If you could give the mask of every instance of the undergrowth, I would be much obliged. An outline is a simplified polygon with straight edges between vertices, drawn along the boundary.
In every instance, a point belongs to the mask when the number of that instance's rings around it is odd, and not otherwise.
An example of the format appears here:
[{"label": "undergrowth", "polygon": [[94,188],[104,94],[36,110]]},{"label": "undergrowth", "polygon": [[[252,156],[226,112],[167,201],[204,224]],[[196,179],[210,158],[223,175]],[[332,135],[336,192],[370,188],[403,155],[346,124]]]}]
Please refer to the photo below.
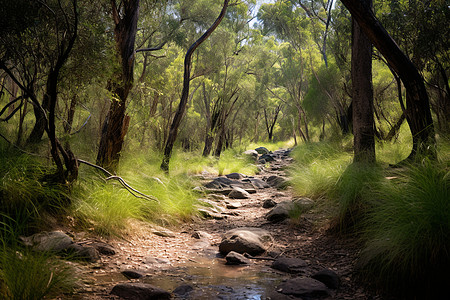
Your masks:
[{"label": "undergrowth", "polygon": [[450,171],[440,163],[424,160],[421,164],[411,165],[404,170],[400,170],[389,180],[385,180],[373,194],[372,207],[364,224],[364,237],[367,241],[359,261],[359,267],[363,278],[370,278],[370,282],[379,288],[390,291],[399,291],[402,297],[409,299],[414,296],[423,299],[444,299],[438,297],[447,293],[443,289],[450,284],[447,274],[450,264]]}]

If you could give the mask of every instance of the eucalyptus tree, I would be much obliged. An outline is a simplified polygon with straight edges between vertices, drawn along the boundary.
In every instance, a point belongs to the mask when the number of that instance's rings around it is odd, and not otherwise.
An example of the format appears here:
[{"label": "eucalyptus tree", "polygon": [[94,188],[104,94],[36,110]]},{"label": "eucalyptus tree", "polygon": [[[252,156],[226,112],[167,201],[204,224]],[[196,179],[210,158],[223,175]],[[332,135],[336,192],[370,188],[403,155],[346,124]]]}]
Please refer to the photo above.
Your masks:
[{"label": "eucalyptus tree", "polygon": [[204,34],[191,45],[186,53],[184,64],[183,89],[179,105],[171,124],[169,135],[166,142],[164,150],[164,156],[161,165],[161,170],[168,172],[169,170],[169,164],[173,148],[178,132],[178,128],[180,124],[185,111],[189,95],[189,91],[191,76],[191,63],[194,52],[200,44],[204,42],[218,26],[224,17],[230,0],[224,0],[223,6],[219,15],[214,22],[204,33]]},{"label": "eucalyptus tree", "polygon": [[[22,31],[11,31],[1,37],[4,41],[0,63],[0,68],[20,87],[25,97],[30,99],[34,106],[36,122],[28,140],[30,142],[38,142],[45,131],[48,135],[51,146],[50,152],[57,168],[58,180],[67,180],[72,181],[76,179],[78,174],[78,163],[70,149],[64,149],[57,137],[56,130],[56,109],[58,101],[58,87],[63,69],[71,54],[78,34],[79,16],[77,0],[67,1],[53,1],[49,0],[36,3],[28,1],[20,1],[11,5],[16,8],[23,8],[22,4],[28,4],[37,11],[31,13],[35,22],[21,27]],[[38,101],[36,91],[34,87],[40,76],[44,76],[42,102]],[[8,19],[12,16],[3,16]]]},{"label": "eucalyptus tree", "polygon": [[352,15],[358,23],[363,31],[386,59],[392,69],[398,74],[406,88],[407,92],[406,103],[406,116],[413,138],[413,147],[409,158],[411,159],[419,155],[423,155],[432,157],[436,157],[436,142],[434,134],[434,127],[430,109],[429,98],[424,84],[424,80],[411,60],[405,55],[372,12],[371,7],[357,1],[342,0],[342,2],[349,10]]}]

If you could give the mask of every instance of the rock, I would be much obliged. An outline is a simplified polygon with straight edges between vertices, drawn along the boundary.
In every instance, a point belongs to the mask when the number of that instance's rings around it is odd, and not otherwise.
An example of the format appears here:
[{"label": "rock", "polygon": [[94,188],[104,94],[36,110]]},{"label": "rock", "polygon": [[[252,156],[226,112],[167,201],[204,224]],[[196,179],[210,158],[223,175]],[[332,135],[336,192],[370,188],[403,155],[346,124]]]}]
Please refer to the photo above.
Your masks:
[{"label": "rock", "polygon": [[129,279],[137,279],[142,277],[145,275],[141,272],[136,270],[128,269],[130,270],[125,270],[121,272],[123,275]]},{"label": "rock", "polygon": [[291,273],[302,273],[304,272],[307,265],[306,261],[303,260],[298,258],[281,257],[279,258],[278,258],[272,263],[271,268],[284,272]]},{"label": "rock", "polygon": [[242,206],[239,202],[233,201],[226,201],[226,208],[229,209],[236,209],[241,207]]},{"label": "rock", "polygon": [[291,201],[283,201],[279,203],[273,208],[273,209],[266,214],[266,219],[271,222],[279,222],[284,221],[284,220],[289,218],[290,214],[290,211],[294,209],[295,208],[295,204]]},{"label": "rock", "polygon": [[179,286],[173,290],[173,294],[177,295],[181,297],[185,296],[190,293],[190,292],[194,290],[193,286],[186,284],[184,285]]},{"label": "rock", "polygon": [[340,277],[333,271],[328,269],[324,269],[320,271],[311,276],[312,278],[317,280],[325,284],[328,288],[333,289],[338,289],[340,285]]},{"label": "rock", "polygon": [[296,297],[301,297],[304,299],[318,299],[328,297],[330,293],[326,285],[319,281],[311,278],[305,278],[297,277],[299,278],[290,279],[283,283],[279,285],[277,291],[280,293],[287,295],[292,295]]},{"label": "rock", "polygon": [[251,264],[251,261],[248,259],[243,255],[233,251],[230,251],[226,256],[225,258],[227,262],[225,263],[228,265],[234,265]]},{"label": "rock", "polygon": [[257,178],[251,178],[249,179],[248,179],[253,186],[257,189],[263,189],[271,187],[265,182]]},{"label": "rock", "polygon": [[225,255],[232,251],[243,254],[243,253],[247,253],[251,255],[258,255],[265,252],[268,246],[269,246],[273,239],[269,232],[265,230],[259,228],[247,227],[242,227],[231,230],[225,233],[219,247],[219,252]]},{"label": "rock", "polygon": [[229,198],[236,199],[245,199],[249,198],[249,193],[243,189],[238,187],[233,187],[233,189],[228,195]]},{"label": "rock", "polygon": [[269,154],[270,152],[267,148],[263,147],[259,147],[254,150],[259,154]]},{"label": "rock", "polygon": [[263,208],[271,208],[276,206],[277,204],[274,200],[270,199],[265,199],[267,200],[264,200],[263,204]]},{"label": "rock", "polygon": [[118,296],[125,299],[136,300],[162,300],[171,298],[171,294],[168,292],[159,288],[153,286],[149,284],[141,283],[120,283],[113,287],[111,294]]},{"label": "rock", "polygon": [[266,164],[266,160],[264,159],[259,159],[258,162],[260,165],[265,165]]},{"label": "rock", "polygon": [[216,201],[226,200],[224,199],[226,199],[225,195],[219,194],[221,195],[215,194],[209,194],[208,197]]},{"label": "rock", "polygon": [[211,219],[220,220],[226,218],[225,216],[219,213],[215,212],[214,211],[202,208],[199,208],[197,211],[199,212],[200,216],[204,217],[202,218]]},{"label": "rock", "polygon": [[282,177],[273,175],[273,176],[268,177],[266,181],[271,187],[274,187],[278,189],[283,189],[287,187],[289,182]]},{"label": "rock", "polygon": [[153,230],[152,233],[158,236],[164,237],[168,237],[172,238],[176,237],[175,233],[171,231],[167,230]]},{"label": "rock", "polygon": [[78,244],[74,243],[70,245],[69,246],[65,251],[69,253],[73,258],[83,260],[90,262],[95,262],[99,260],[100,258],[99,251],[95,248],[91,246],[85,246]]},{"label": "rock", "polygon": [[243,154],[251,157],[255,159],[257,159],[258,155],[258,152],[255,150],[248,150],[244,152],[243,153]]},{"label": "rock", "polygon": [[301,197],[301,198],[294,199],[292,202],[303,212],[305,212],[311,210],[314,206],[315,202],[311,199],[305,197]]},{"label": "rock", "polygon": [[60,252],[67,249],[67,248],[74,243],[73,239],[69,236],[61,231],[54,231],[52,232],[41,232],[28,237],[21,237],[24,244],[31,247],[36,251],[53,252]]},{"label": "rock", "polygon": [[212,235],[209,234],[209,233],[202,231],[195,231],[192,235],[193,238],[197,239],[201,239],[210,240],[212,239]]},{"label": "rock", "polygon": [[152,257],[151,258],[150,256],[145,258],[145,264],[157,265],[161,265],[170,264],[170,260],[162,258]]},{"label": "rock", "polygon": [[234,181],[230,179],[225,177],[218,177],[206,184],[205,185],[206,188],[213,189],[221,189],[230,187],[230,186],[233,182]]},{"label": "rock", "polygon": [[116,252],[113,246],[110,245],[106,243],[100,242],[95,242],[90,245],[93,247],[101,254],[109,256],[114,255]]},{"label": "rock", "polygon": [[225,175],[225,176],[230,179],[239,180],[245,178],[245,175],[238,173],[232,173]]},{"label": "rock", "polygon": [[266,164],[267,162],[271,162],[275,161],[275,158],[270,154],[264,154],[258,159],[263,160],[265,160]]}]

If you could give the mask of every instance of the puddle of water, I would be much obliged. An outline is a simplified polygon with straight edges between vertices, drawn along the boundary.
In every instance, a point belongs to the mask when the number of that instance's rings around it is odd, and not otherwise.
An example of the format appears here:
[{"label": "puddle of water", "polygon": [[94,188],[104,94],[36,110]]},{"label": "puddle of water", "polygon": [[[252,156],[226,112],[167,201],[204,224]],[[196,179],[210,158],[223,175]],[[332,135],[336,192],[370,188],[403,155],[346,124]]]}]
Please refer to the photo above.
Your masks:
[{"label": "puddle of water", "polygon": [[[187,294],[182,296],[175,297],[175,299],[182,299],[209,300],[213,299],[234,300],[253,300],[266,299],[281,281],[284,277],[276,272],[272,272],[270,268],[263,264],[256,263],[248,266],[233,266],[225,265],[225,260],[220,258],[197,257],[191,261],[181,263],[172,268],[155,270],[155,273],[150,273],[138,281],[148,283],[171,292],[177,287],[184,285],[190,285],[194,287],[194,290]],[[96,283],[116,283],[128,281],[121,273],[115,273],[113,274],[94,275]]]},{"label": "puddle of water", "polygon": [[273,292],[282,279],[281,275],[270,271],[268,267],[257,264],[246,266],[233,266],[225,265],[225,259],[218,259],[196,258],[194,262],[190,262],[182,264],[174,270],[168,270],[162,274],[147,277],[140,281],[157,286],[170,291],[183,284],[188,284],[193,286],[194,290],[187,295],[178,299],[231,299],[235,300],[242,299],[266,299],[271,291]]}]

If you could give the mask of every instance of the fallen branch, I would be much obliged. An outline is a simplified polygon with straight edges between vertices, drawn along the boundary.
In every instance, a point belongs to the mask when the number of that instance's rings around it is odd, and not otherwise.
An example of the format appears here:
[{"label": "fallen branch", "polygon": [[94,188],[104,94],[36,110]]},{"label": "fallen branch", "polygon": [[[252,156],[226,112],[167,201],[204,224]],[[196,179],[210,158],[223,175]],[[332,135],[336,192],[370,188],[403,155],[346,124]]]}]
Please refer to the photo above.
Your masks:
[{"label": "fallen branch", "polygon": [[103,172],[108,176],[105,180],[107,181],[113,179],[118,180],[125,189],[131,194],[135,197],[147,200],[155,201],[159,203],[160,203],[158,199],[156,197],[147,195],[137,190],[132,187],[122,178],[118,176],[114,175],[107,170],[102,167],[86,161],[81,159],[77,159],[79,163],[82,163],[95,168]]}]

